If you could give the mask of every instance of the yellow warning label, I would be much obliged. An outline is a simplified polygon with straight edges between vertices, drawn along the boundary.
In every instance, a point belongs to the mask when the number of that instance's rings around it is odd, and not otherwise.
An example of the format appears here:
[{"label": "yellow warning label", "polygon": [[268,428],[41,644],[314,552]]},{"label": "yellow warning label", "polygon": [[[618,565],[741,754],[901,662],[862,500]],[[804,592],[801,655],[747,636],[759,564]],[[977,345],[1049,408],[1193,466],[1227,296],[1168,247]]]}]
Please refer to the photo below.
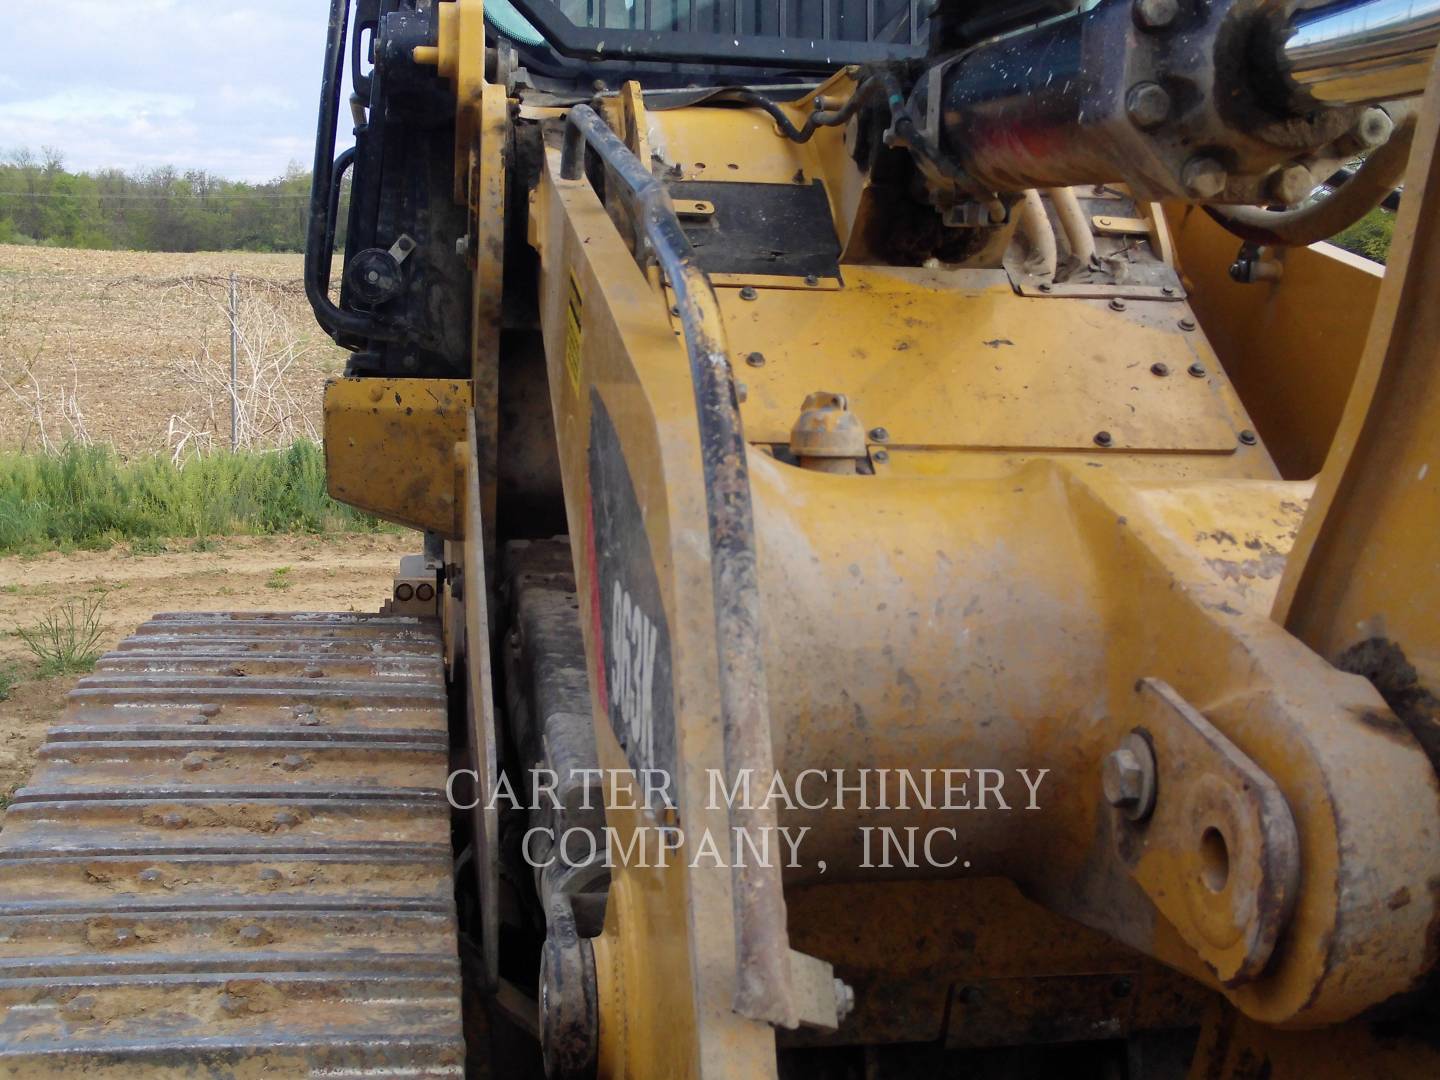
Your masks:
[{"label": "yellow warning label", "polygon": [[572,271],[569,277],[569,291],[566,321],[566,333],[564,359],[575,394],[580,395],[581,385],[582,313],[583,303],[575,275]]}]

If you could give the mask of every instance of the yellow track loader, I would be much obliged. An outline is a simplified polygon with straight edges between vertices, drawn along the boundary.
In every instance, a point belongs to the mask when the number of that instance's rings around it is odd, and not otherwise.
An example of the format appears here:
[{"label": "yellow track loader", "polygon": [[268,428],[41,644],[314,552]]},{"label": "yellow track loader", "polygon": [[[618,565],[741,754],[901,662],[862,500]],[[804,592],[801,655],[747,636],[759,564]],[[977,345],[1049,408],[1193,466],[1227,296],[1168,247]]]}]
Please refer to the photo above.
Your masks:
[{"label": "yellow track loader", "polygon": [[[1427,0],[374,0],[331,0],[305,279],[320,325],[353,355],[324,397],[328,483],[335,498],[425,533],[379,615],[158,615],[79,684],[0,834],[0,1076],[729,1078],[1048,1077],[1221,1080],[1440,1076],[1435,976],[1440,947],[1440,547],[1440,164],[1440,4]],[[1322,242],[1370,214],[1394,215],[1386,268]]]}]

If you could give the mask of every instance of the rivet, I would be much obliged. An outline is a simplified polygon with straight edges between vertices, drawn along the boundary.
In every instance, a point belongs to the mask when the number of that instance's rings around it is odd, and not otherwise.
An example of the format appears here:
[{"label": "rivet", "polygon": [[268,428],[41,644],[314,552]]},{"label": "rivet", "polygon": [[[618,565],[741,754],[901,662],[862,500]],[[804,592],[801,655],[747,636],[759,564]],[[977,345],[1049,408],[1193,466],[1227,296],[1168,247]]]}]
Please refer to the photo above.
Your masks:
[{"label": "rivet", "polygon": [[1151,365],[1150,369],[1151,373],[1159,377],[1166,377],[1169,373],[1169,369],[1167,364],[1163,362],[1156,362]]},{"label": "rivet", "polygon": [[1255,445],[1257,441],[1257,437],[1254,431],[1247,429],[1243,429],[1238,436],[1240,442],[1246,445]]},{"label": "rivet", "polygon": [[1110,309],[1119,312],[1126,310],[1126,305],[1124,301],[1118,298],[1114,298],[1110,300],[1109,305]]},{"label": "rivet", "polygon": [[746,363],[752,367],[761,367],[765,365],[766,359],[764,355],[759,351],[749,353],[746,359]]},{"label": "rivet", "polygon": [[1053,286],[1049,283],[1041,282],[1038,286],[1039,291],[1043,293],[1051,293]]},{"label": "rivet", "polygon": [[757,291],[751,286],[746,285],[739,290],[739,295],[742,300],[749,301],[754,301],[758,295]]},{"label": "rivet", "polygon": [[889,455],[887,450],[879,449],[873,452],[873,460],[877,462],[884,463],[889,460]]},{"label": "rivet", "polygon": [[1175,294],[1175,289],[1170,286],[1163,286],[1161,291],[1163,295],[1172,296]]},{"label": "rivet", "polygon": [[871,440],[877,442],[884,442],[888,440],[889,434],[887,429],[883,427],[877,427],[872,429],[869,433]]},{"label": "rivet", "polygon": [[1196,362],[1190,365],[1187,370],[1192,377],[1201,378],[1205,377],[1207,373],[1203,364]]},{"label": "rivet", "polygon": [[815,287],[819,285],[819,280],[817,276],[813,274],[807,274],[804,278],[805,284],[810,287]]},{"label": "rivet", "polygon": [[1180,319],[1178,324],[1181,330],[1189,332],[1196,330],[1196,324],[1194,320],[1188,317]]},{"label": "rivet", "polygon": [[678,305],[672,305],[670,308],[670,314],[675,317],[679,317],[680,311]]},{"label": "rivet", "polygon": [[1094,443],[1101,447],[1108,447],[1112,445],[1113,439],[1111,433],[1102,430],[1096,433],[1093,438]]}]

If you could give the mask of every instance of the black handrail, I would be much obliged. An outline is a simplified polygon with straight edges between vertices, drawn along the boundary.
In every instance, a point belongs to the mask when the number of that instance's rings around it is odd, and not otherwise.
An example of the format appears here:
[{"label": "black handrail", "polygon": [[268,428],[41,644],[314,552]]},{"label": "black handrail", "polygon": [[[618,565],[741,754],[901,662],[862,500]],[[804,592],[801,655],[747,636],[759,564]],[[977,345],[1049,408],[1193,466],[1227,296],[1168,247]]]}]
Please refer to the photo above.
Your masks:
[{"label": "black handrail", "polygon": [[[764,670],[755,533],[746,452],[734,381],[717,297],[677,219],[667,190],[591,107],[578,104],[570,109],[561,159],[561,180],[582,180],[587,144],[614,173],[634,220],[640,225],[675,297],[690,366],[697,413],[710,545],[723,744],[726,769],[734,776],[752,775],[764,789],[774,768]],[[737,859],[732,872],[736,926],[737,982],[735,1008],[744,1015],[792,1027],[795,1023],[783,889],[779,869]],[[775,825],[774,807],[768,805],[731,807],[731,825],[752,832]]]},{"label": "black handrail", "polygon": [[341,95],[346,36],[351,0],[331,0],[331,5],[317,129],[304,270],[306,294],[318,322],[333,339],[345,335],[367,339],[390,340],[399,335],[376,317],[342,310],[330,300],[329,292],[338,205],[338,177],[349,164],[344,153],[337,161],[334,155]]}]

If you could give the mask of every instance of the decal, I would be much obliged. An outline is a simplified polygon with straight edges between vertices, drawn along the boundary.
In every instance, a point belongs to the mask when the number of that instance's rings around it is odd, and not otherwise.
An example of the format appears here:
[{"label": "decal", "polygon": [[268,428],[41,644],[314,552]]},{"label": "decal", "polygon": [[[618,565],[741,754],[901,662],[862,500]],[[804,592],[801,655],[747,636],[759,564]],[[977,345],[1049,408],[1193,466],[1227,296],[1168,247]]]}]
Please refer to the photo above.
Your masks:
[{"label": "decal", "polygon": [[589,459],[590,538],[587,547],[592,583],[593,627],[600,649],[596,686],[605,702],[612,731],[644,785],[647,776],[664,780],[663,795],[674,806],[676,761],[671,653],[665,612],[642,513],[614,425],[598,393],[592,387]]},{"label": "decal", "polygon": [[566,316],[566,332],[564,352],[565,363],[574,392],[578,396],[581,391],[581,355],[583,336],[582,324],[583,302],[576,277],[573,271],[569,274],[569,289]]}]

